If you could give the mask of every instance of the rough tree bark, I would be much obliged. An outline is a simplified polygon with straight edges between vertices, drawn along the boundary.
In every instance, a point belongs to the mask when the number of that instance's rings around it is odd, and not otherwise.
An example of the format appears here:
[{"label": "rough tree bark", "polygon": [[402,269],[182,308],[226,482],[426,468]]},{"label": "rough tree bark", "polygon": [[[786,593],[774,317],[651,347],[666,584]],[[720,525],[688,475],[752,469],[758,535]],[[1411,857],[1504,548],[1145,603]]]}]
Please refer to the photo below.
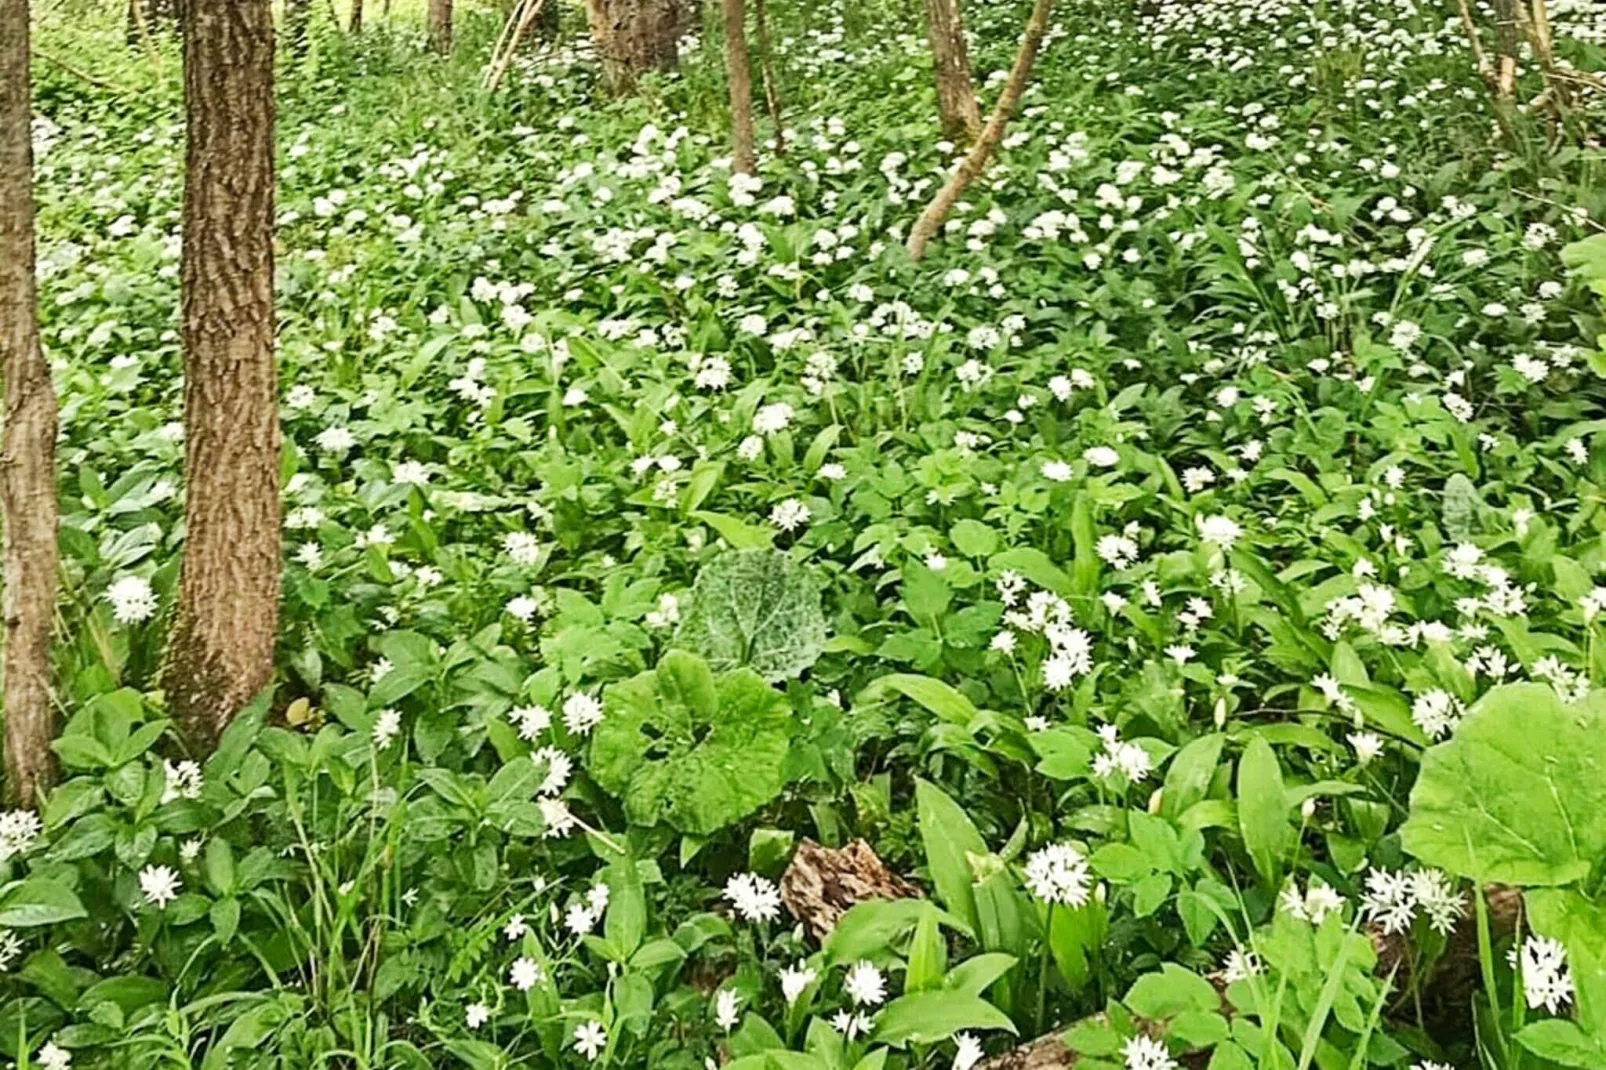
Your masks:
[{"label": "rough tree bark", "polygon": [[725,40],[725,58],[731,110],[732,132],[732,168],[734,172],[751,175],[756,172],[755,129],[753,110],[751,65],[745,30],[746,0],[722,0]]},{"label": "rough tree bark", "polygon": [[911,231],[906,247],[911,259],[917,262],[921,259],[930,240],[967,187],[980,175],[1003,136],[1006,125],[1024,91],[1048,25],[1053,0],[1036,0],[1025,34],[1006,83],[982,133],[960,165],[926,208]]},{"label": "rough tree bark", "polygon": [[182,333],[185,362],[186,526],[179,599],[165,680],[170,705],[179,722],[204,743],[212,740],[237,712],[272,681],[280,583],[280,435],[274,350],[273,273],[274,150],[273,29],[269,0],[188,0],[184,66],[187,125],[187,166],[183,210]]},{"label": "rough tree bark", "polygon": [[652,70],[671,70],[677,62],[677,44],[683,17],[678,0],[587,0],[587,13],[594,41],[602,63],[605,81],[614,93],[632,92],[640,77]]},{"label": "rough tree bark", "polygon": [[4,515],[3,667],[4,695],[5,794],[14,804],[35,805],[40,790],[50,784],[55,769],[50,744],[53,734],[50,639],[56,599],[58,506],[55,480],[56,396],[38,336],[32,179],[29,0],[0,0],[0,375],[4,382],[3,436],[0,440],[0,506]]},{"label": "rough tree bark", "polygon": [[945,136],[959,142],[973,141],[981,135],[983,125],[974,88],[958,0],[926,0],[929,34],[932,50],[940,119]]},{"label": "rough tree bark", "polygon": [[436,51],[443,55],[450,54],[452,49],[453,31],[453,0],[430,0],[428,12],[428,20],[430,40]]}]

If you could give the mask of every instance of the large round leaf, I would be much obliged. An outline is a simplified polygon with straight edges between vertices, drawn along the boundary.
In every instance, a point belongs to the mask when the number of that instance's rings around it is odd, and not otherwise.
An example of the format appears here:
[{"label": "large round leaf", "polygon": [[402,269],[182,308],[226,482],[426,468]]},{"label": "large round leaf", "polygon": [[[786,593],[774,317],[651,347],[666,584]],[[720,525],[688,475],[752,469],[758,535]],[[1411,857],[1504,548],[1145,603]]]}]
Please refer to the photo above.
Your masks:
[{"label": "large round leaf", "polygon": [[622,798],[630,821],[648,826],[664,820],[684,833],[707,835],[744,817],[778,795],[784,784],[783,768],[794,720],[785,698],[752,670],[740,669],[716,678],[705,660],[685,651],[670,651],[656,668],[604,690],[605,717],[593,733],[587,766],[601,787]]},{"label": "large round leaf", "polygon": [[763,548],[725,553],[698,571],[689,607],[676,634],[676,645],[700,653],[717,670],[748,666],[770,682],[797,676],[816,661],[824,647],[826,628],[818,587],[806,569],[781,552]]},{"label": "large round leaf", "polygon": [[1550,686],[1532,683],[1496,687],[1475,704],[1449,741],[1426,751],[1410,802],[1410,816],[1401,831],[1404,848],[1426,863],[1478,881],[1551,886],[1581,880],[1606,851],[1606,700],[1597,695],[1584,705],[1565,707]]}]

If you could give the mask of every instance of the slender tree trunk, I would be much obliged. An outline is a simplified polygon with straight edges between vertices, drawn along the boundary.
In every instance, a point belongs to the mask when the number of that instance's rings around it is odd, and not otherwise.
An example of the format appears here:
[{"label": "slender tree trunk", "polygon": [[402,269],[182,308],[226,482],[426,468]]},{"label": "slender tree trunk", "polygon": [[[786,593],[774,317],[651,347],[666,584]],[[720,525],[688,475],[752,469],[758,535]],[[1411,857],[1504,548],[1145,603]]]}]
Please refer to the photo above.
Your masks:
[{"label": "slender tree trunk", "polygon": [[1023,94],[1048,24],[1053,0],[1036,0],[1026,31],[1005,86],[983,131],[963,161],[918,219],[909,236],[906,249],[912,260],[918,262],[924,255],[927,245],[967,187],[981,174],[1002,138],[1008,121]]},{"label": "slender tree trunk", "polygon": [[1500,99],[1509,101],[1514,95],[1517,71],[1517,53],[1519,38],[1519,30],[1516,4],[1519,0],[1492,0],[1496,19],[1496,51],[1495,92]]},{"label": "slender tree trunk", "polygon": [[773,54],[768,26],[766,0],[754,0],[757,40],[760,56],[767,112],[774,128],[774,142],[776,155],[785,155],[786,145],[779,85],[773,61]]},{"label": "slender tree trunk", "polygon": [[587,0],[588,19],[603,68],[605,82],[614,93],[632,92],[639,78],[650,71],[672,69],[677,61],[677,42],[683,25],[679,0]]},{"label": "slender tree trunk", "polygon": [[349,24],[349,33],[360,33],[363,27],[364,5],[362,0],[353,0]]},{"label": "slender tree trunk", "polygon": [[308,48],[308,35],[311,11],[311,0],[285,0],[285,22],[292,55],[297,58],[305,56]]},{"label": "slender tree trunk", "polygon": [[725,36],[725,57],[730,99],[732,128],[732,168],[734,172],[750,175],[756,172],[755,129],[753,112],[751,67],[745,27],[746,0],[722,0],[722,6]]},{"label": "slender tree trunk", "polygon": [[429,32],[432,43],[437,52],[447,56],[452,51],[453,27],[453,0],[430,0],[428,12],[429,18]]},{"label": "slender tree trunk", "polygon": [[188,142],[183,218],[182,331],[185,362],[186,527],[179,597],[165,682],[171,708],[182,725],[208,742],[272,680],[280,582],[280,436],[274,351],[273,270],[274,153],[273,28],[269,0],[189,0],[185,33],[185,94]]},{"label": "slender tree trunk", "polygon": [[0,0],[0,375],[4,381],[4,424],[0,442],[0,507],[4,513],[3,647],[5,794],[14,804],[35,805],[39,792],[51,783],[55,768],[50,744],[54,733],[51,687],[51,633],[56,601],[58,507],[55,478],[56,396],[38,336],[32,179],[29,0]]},{"label": "slender tree trunk", "polygon": [[958,0],[926,0],[929,35],[932,49],[940,118],[945,136],[956,141],[974,141],[982,132],[982,121],[974,87]]}]

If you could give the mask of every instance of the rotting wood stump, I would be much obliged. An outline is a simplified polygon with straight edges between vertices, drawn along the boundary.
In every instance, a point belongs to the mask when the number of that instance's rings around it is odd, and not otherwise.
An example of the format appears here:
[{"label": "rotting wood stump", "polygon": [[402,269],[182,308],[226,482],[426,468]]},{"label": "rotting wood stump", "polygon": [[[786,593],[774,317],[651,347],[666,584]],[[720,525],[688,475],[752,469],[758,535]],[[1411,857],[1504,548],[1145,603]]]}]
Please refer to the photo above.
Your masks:
[{"label": "rotting wood stump", "polygon": [[840,849],[824,847],[812,840],[804,839],[780,881],[781,898],[790,913],[801,922],[816,941],[823,941],[848,909],[865,901],[920,897],[922,893],[918,887],[891,871],[865,841],[857,840]]}]

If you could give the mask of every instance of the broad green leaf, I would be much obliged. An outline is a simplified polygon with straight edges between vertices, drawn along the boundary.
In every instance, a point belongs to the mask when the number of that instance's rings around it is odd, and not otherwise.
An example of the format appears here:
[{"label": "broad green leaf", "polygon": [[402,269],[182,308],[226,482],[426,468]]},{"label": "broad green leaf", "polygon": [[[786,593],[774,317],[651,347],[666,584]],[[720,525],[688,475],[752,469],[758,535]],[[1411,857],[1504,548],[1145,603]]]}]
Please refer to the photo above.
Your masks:
[{"label": "broad green leaf", "polygon": [[844,913],[823,943],[822,949],[828,964],[850,963],[879,954],[913,927],[923,916],[932,915],[937,922],[971,935],[959,919],[946,912],[937,910],[927,901],[916,899],[871,900],[857,904]]},{"label": "broad green leaf", "polygon": [[1014,956],[999,952],[987,952],[970,958],[952,968],[944,979],[943,987],[978,996],[1016,965],[1018,959]]},{"label": "broad green leaf", "polygon": [[1530,1023],[1516,1033],[1514,1039],[1524,1048],[1538,1056],[1563,1066],[1589,1070],[1597,1070],[1606,1064],[1606,1040],[1586,1033],[1576,1023],[1565,1019],[1546,1019]]},{"label": "broad green leaf", "polygon": [[962,693],[945,682],[926,676],[915,674],[890,674],[876,679],[860,693],[860,701],[874,702],[890,690],[918,703],[944,721],[967,727],[979,712],[972,702]]},{"label": "broad green leaf", "polygon": [[610,893],[604,921],[604,936],[626,958],[634,954],[645,935],[647,923],[645,894],[639,869],[634,859],[627,857],[618,857],[606,867],[605,878]]},{"label": "broad green leaf", "polygon": [[73,890],[65,885],[43,878],[32,878],[9,885],[0,895],[0,928],[23,928],[51,925],[88,916],[85,909]]},{"label": "broad green leaf", "polygon": [[1597,694],[1586,704],[1567,708],[1547,684],[1527,683],[1495,687],[1473,706],[1449,740],[1426,751],[1410,801],[1410,817],[1400,831],[1405,849],[1428,864],[1477,881],[1549,886],[1567,884],[1583,878],[1606,853],[1606,695]]},{"label": "broad green leaf", "polygon": [[917,992],[940,987],[947,967],[947,950],[946,939],[940,930],[939,913],[931,904],[925,903],[919,915],[907,954],[907,968],[905,978],[905,992]]},{"label": "broad green leaf", "polygon": [[1238,819],[1245,846],[1259,875],[1267,885],[1274,888],[1279,884],[1282,862],[1289,838],[1288,811],[1283,779],[1276,755],[1269,743],[1258,737],[1250,741],[1240,759],[1238,771]]},{"label": "broad green leaf", "polygon": [[871,1042],[901,1047],[908,1043],[930,1044],[945,1040],[956,1032],[967,1029],[1002,1030],[1013,1034],[1017,1031],[1010,1018],[986,1000],[957,991],[939,989],[906,995],[890,1002],[877,1018],[877,1026]]},{"label": "broad green leaf", "polygon": [[1221,999],[1211,983],[1193,972],[1172,963],[1165,963],[1159,972],[1146,974],[1133,984],[1121,1002],[1140,1017],[1155,1020],[1167,1019],[1186,1012],[1214,1012],[1220,1009]]},{"label": "broad green leaf", "polygon": [[970,860],[987,854],[986,844],[962,807],[935,785],[919,779],[916,784],[918,820],[929,871],[939,899],[948,909],[974,930],[978,924],[973,887],[974,873]]},{"label": "broad green leaf", "polygon": [[997,531],[987,524],[971,519],[964,519],[955,523],[949,532],[950,539],[961,553],[973,558],[985,558],[995,551],[998,541]]},{"label": "broad green leaf", "polygon": [[1174,756],[1167,770],[1162,797],[1162,815],[1173,819],[1204,798],[1215,773],[1225,741],[1225,734],[1213,733],[1191,740]]},{"label": "broad green leaf", "polygon": [[691,594],[691,602],[675,635],[675,645],[701,654],[716,671],[746,666],[770,682],[797,676],[817,660],[825,645],[826,627],[817,584],[805,568],[780,551],[751,549],[725,553],[700,569]]},{"label": "broad green leaf", "polygon": [[794,720],[785,696],[768,685],[754,671],[742,668],[715,678],[701,658],[684,651],[670,651],[656,669],[609,686],[603,694],[605,717],[593,732],[587,766],[602,788],[622,798],[630,821],[646,826],[665,821],[682,832],[706,836],[748,815],[775,797],[784,785],[784,765]]}]

